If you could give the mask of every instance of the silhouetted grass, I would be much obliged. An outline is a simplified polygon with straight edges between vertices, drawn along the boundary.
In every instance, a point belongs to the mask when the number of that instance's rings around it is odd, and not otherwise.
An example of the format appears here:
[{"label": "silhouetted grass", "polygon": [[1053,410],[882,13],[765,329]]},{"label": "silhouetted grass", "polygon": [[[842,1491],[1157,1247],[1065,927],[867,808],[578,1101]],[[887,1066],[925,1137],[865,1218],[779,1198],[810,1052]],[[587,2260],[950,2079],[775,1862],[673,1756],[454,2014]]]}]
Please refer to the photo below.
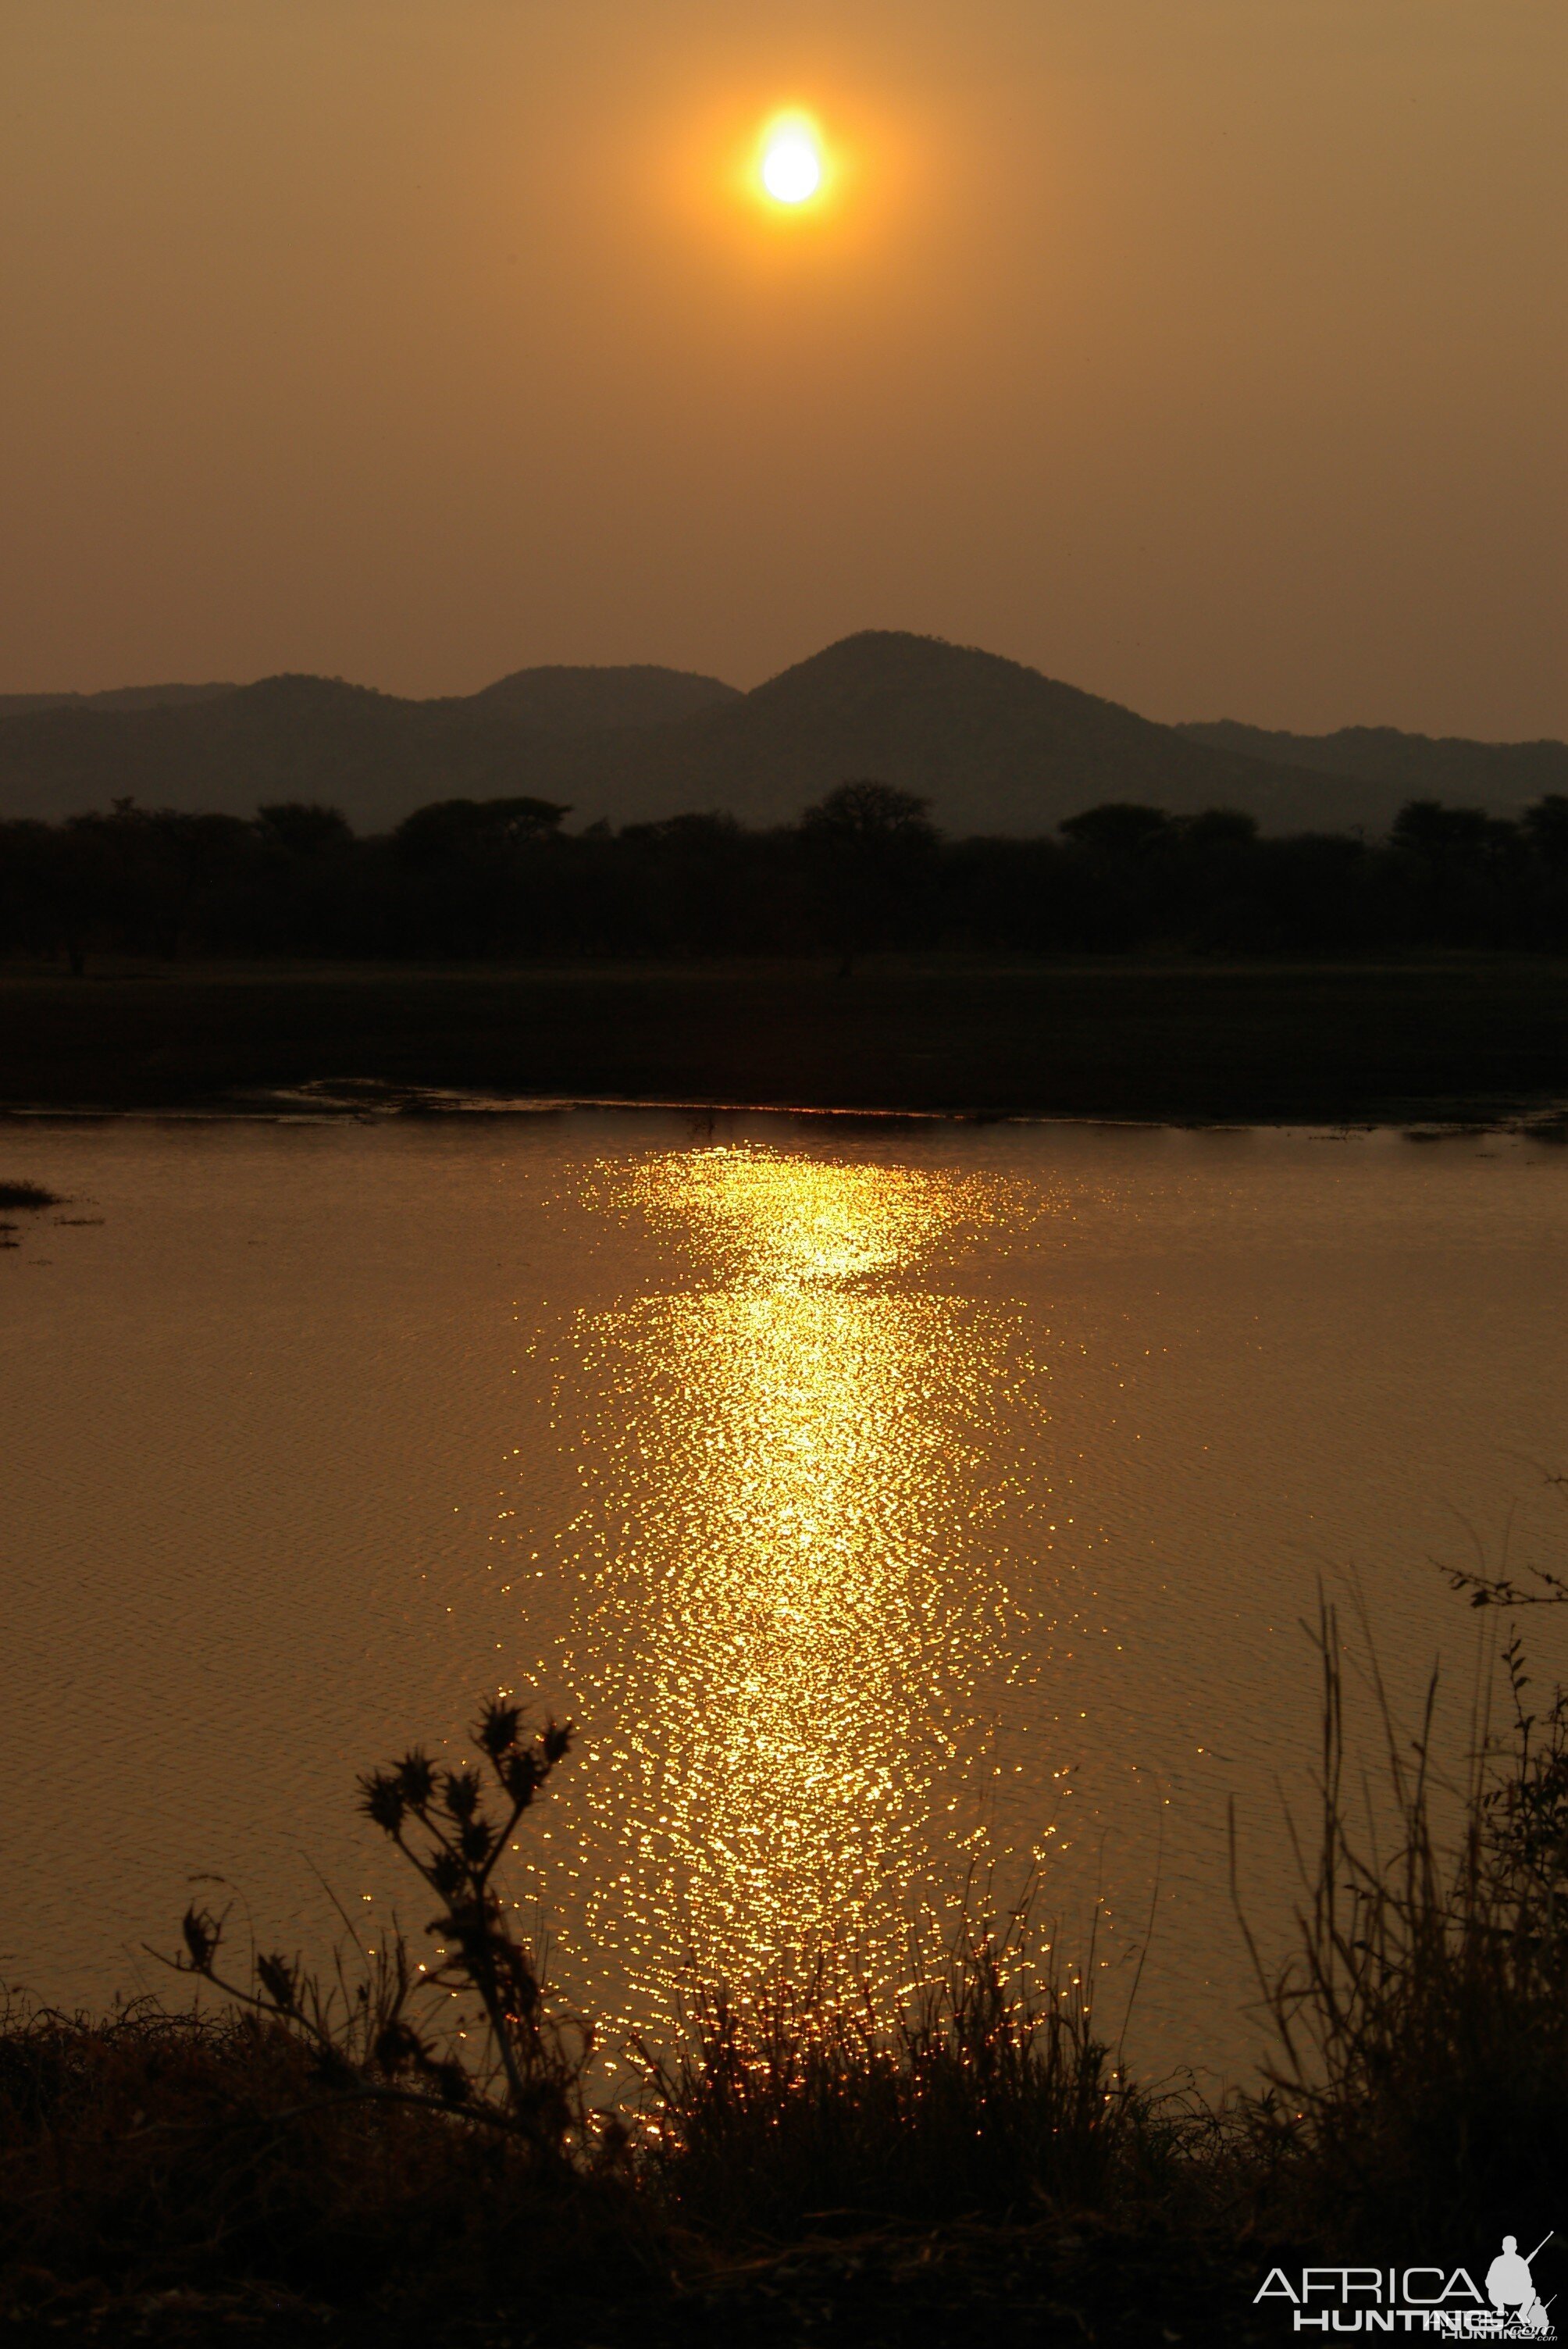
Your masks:
[{"label": "silhouetted grass", "polygon": [[639,2282],[638,2225],[612,2182],[583,2174],[546,2178],[530,2145],[403,2104],[367,2104],[325,2096],[309,2051],[283,2026],[251,2016],[175,2014],[144,2004],[103,2020],[13,2010],[0,2023],[0,2302],[61,2315],[74,2305],[136,2315],[172,2289],[208,2297],[261,2287],[340,2309],[427,2312],[507,2302],[521,2292],[571,2288],[585,2271],[630,2291]]},{"label": "silhouetted grass", "polygon": [[1129,2208],[1159,2194],[1206,2122],[1187,2099],[1152,2095],[1132,2084],[1092,2026],[1080,1981],[1034,1965],[1026,1926],[1016,1917],[999,1928],[965,1924],[942,1971],[890,2016],[879,2015],[868,1991],[851,2005],[830,1992],[823,1968],[799,1983],[778,1978],[743,1996],[711,1986],[697,1992],[687,2046],[653,2067],[654,2180],[681,2215],[722,2235],[788,2236],[830,2219],[942,2220],[959,2211],[996,2219]]},{"label": "silhouetted grass", "polygon": [[1324,1680],[1320,1806],[1298,1950],[1286,1969],[1264,1982],[1279,2048],[1270,2075],[1289,2119],[1289,2159],[1282,2175],[1296,2227],[1367,2243],[1498,2237],[1522,2210],[1559,2206],[1568,2178],[1568,1700],[1561,1692],[1535,1716],[1517,1635],[1501,1656],[1512,1719],[1501,1738],[1480,1728],[1461,1784],[1444,1783],[1433,1746],[1437,1676],[1413,1737],[1398,1724],[1369,1641],[1367,1671],[1383,1746],[1382,1797],[1389,1845],[1380,1849],[1373,1822],[1357,1828],[1348,1789],[1344,1667],[1336,1613],[1326,1609],[1318,1630]]}]

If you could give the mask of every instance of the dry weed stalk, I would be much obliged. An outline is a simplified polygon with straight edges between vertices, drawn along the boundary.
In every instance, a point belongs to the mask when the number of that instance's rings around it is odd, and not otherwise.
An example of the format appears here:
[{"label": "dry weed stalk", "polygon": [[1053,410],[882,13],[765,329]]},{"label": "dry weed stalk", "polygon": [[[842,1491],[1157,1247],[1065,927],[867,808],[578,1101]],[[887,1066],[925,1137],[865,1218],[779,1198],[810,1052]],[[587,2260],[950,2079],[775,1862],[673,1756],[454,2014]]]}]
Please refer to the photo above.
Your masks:
[{"label": "dry weed stalk", "polygon": [[1416,1733],[1403,1734],[1364,1622],[1367,1674],[1378,1728],[1393,1844],[1381,1848],[1375,1815],[1363,1831],[1351,1823],[1344,1657],[1336,1609],[1321,1602],[1316,1635],[1324,1685],[1316,1851],[1308,1854],[1290,1826],[1307,1893],[1295,1958],[1271,1972],[1246,1935],[1282,2054],[1267,2071],[1279,2116],[1309,2158],[1301,2173],[1326,2198],[1431,2225],[1474,2224],[1480,2209],[1495,2203],[1502,2224],[1532,2175],[1568,2159],[1568,1704],[1561,1692],[1541,1718],[1527,1710],[1528,1678],[1517,1633],[1501,1652],[1513,1717],[1505,1733],[1494,1734],[1478,1702],[1464,1778],[1455,1785],[1439,1778],[1433,1761],[1439,1674],[1429,1676]]},{"label": "dry weed stalk", "polygon": [[[486,1702],[473,1732],[485,1768],[442,1769],[419,1747],[359,1779],[362,1811],[387,1835],[442,1907],[426,1929],[438,1942],[435,1966],[416,1962],[403,1931],[394,1927],[374,1952],[361,1951],[361,1976],[351,1987],[341,1946],[327,1980],[277,1951],[254,1953],[249,1983],[218,1971],[225,1921],[192,1903],[182,1921],[183,1951],[166,1963],[214,1986],[227,1999],[284,2032],[308,2053],[322,2094],[273,2121],[323,2109],[325,2103],[393,2103],[450,2115],[523,2141],[535,2154],[560,2162],[570,2140],[588,2128],[581,2088],[593,2042],[590,2025],[548,2016],[536,1956],[513,1930],[495,1885],[496,1871],[518,1825],[569,1749],[571,1729],[552,1721],[531,1740],[524,1740],[521,1707],[499,1698]],[[477,2022],[478,2058],[468,2053],[467,2022]],[[438,2001],[444,2027],[438,2030],[428,2011]]]}]

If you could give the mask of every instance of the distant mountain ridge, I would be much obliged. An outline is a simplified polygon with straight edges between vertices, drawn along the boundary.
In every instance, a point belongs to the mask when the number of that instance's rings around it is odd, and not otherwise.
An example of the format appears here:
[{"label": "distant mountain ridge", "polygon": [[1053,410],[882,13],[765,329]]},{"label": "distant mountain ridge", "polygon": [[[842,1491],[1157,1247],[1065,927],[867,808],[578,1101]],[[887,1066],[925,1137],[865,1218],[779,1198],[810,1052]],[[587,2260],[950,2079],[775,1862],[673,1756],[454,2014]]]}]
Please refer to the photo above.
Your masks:
[{"label": "distant mountain ridge", "polygon": [[1316,737],[1262,729],[1230,720],[1182,723],[1175,730],[1198,741],[1269,762],[1387,784],[1406,797],[1427,796],[1487,805],[1498,812],[1552,792],[1568,792],[1568,744],[1550,739],[1499,744],[1453,737],[1435,738],[1388,728],[1351,727]]},{"label": "distant mountain ridge", "polygon": [[384,831],[433,799],[528,793],[568,804],[573,824],[658,821],[681,812],[720,809],[752,825],[785,823],[841,780],[868,775],[922,793],[949,833],[1037,835],[1090,804],[1139,799],[1179,813],[1222,805],[1250,812],[1267,831],[1382,829],[1408,797],[1461,800],[1506,812],[1549,790],[1568,789],[1568,748],[1561,744],[1470,745],[1364,729],[1320,738],[1286,736],[1232,724],[1165,726],[996,655],[903,633],[870,631],[843,639],[745,694],[717,679],[656,667],[525,668],[470,695],[414,701],[323,677],[282,675],[250,685],[126,688],[102,695],[0,697],[0,816],[58,816],[129,795],[142,804],[249,814],[264,801],[307,798],[339,806],[359,831]]},{"label": "distant mountain ridge", "polygon": [[71,692],[0,695],[0,717],[60,708],[89,709],[98,710],[127,710],[212,699],[239,689],[232,682],[193,685],[170,684],[108,689],[88,694]]},{"label": "distant mountain ridge", "polygon": [[1041,833],[1084,807],[1108,799],[1141,799],[1183,812],[1222,802],[1245,807],[1272,829],[1292,828],[1304,785],[1317,823],[1379,822],[1390,812],[1384,792],[1326,779],[1292,779],[1261,761],[1187,741],[1174,730],[995,654],[909,635],[868,631],[838,642],[744,695],[640,738],[564,745],[555,771],[561,792],[583,816],[651,822],[689,808],[723,808],[751,824],[780,823],[846,777],[871,776],[926,796],[937,823],[951,833]]},{"label": "distant mountain ridge", "polygon": [[462,700],[462,708],[506,716],[529,728],[555,736],[576,736],[624,728],[643,728],[681,720],[706,708],[743,698],[739,689],[709,677],[656,667],[591,667],[556,666],[518,670]]}]

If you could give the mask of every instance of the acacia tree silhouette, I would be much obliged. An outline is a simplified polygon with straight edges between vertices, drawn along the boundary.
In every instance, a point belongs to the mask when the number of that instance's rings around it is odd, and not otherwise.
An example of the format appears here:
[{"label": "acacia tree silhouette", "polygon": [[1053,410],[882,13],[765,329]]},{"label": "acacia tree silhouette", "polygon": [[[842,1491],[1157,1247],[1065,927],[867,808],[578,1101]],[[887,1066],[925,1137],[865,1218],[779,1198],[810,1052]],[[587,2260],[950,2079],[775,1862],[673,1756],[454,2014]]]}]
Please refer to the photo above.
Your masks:
[{"label": "acacia tree silhouette", "polygon": [[799,825],[803,846],[821,888],[828,927],[841,956],[838,978],[848,980],[855,956],[886,940],[898,911],[917,893],[919,882],[933,863],[941,837],[928,817],[929,800],[874,780],[847,780],[803,813]]}]

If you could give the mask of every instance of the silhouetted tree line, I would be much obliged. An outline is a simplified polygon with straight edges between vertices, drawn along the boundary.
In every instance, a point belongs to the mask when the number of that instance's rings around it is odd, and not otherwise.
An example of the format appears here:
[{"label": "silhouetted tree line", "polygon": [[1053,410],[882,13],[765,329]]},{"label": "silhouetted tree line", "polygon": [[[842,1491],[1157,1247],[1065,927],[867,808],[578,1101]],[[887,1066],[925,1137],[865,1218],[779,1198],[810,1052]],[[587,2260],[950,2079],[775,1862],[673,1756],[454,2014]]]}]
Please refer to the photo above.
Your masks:
[{"label": "silhouetted tree line", "polygon": [[450,801],[421,808],[386,837],[358,838],[335,809],[296,803],[263,807],[253,820],[146,810],[119,800],[108,813],[0,823],[0,952],[65,958],[79,972],[93,953],[406,959],[830,953],[844,968],[873,948],[1000,950],[1035,954],[1174,948],[1218,954],[1317,954],[1425,947],[1568,949],[1568,795],[1545,797],[1515,822],[1422,800],[1407,804],[1384,842],[1331,833],[1263,838],[1251,816],[1222,810],[1185,818],[1128,802],[1096,806],[1042,838],[943,838],[929,821],[924,801],[875,781],[844,782],[790,827],[752,832],[717,813],[566,833],[563,807],[531,797]]}]

